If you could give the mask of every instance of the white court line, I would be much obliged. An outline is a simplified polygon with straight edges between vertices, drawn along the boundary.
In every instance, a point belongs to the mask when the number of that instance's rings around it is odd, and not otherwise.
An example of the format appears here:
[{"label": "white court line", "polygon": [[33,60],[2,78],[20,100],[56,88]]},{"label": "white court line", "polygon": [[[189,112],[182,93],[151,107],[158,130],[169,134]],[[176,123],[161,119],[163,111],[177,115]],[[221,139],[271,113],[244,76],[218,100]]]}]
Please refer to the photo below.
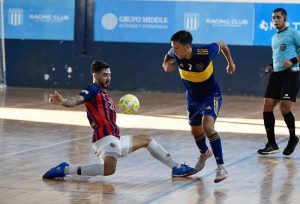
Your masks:
[{"label": "white court line", "polygon": [[54,146],[63,144],[68,143],[75,141],[81,140],[84,139],[92,137],[90,136],[85,136],[87,137],[82,137],[66,141],[61,142],[48,145],[35,148],[33,148],[17,152],[10,153],[8,154],[0,155],[0,159],[5,157],[17,155],[23,153],[25,153],[37,150],[43,149]]}]

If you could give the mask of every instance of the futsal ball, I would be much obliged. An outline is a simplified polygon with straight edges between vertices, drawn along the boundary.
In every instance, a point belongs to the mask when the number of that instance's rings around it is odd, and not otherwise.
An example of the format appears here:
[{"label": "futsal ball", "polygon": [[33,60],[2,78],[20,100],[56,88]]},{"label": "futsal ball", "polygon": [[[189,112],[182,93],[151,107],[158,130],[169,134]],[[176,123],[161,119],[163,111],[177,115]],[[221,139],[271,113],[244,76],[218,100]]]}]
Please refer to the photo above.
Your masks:
[{"label": "futsal ball", "polygon": [[120,99],[118,104],[121,111],[126,114],[132,114],[137,112],[140,106],[139,101],[137,97],[131,94],[126,94]]}]

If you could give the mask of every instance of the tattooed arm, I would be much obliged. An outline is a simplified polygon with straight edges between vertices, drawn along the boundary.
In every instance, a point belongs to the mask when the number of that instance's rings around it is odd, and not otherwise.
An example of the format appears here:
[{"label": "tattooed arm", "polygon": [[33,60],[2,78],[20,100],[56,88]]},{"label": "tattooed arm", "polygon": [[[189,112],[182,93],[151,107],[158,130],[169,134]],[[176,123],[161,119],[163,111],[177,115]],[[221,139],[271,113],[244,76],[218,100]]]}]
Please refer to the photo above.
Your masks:
[{"label": "tattooed arm", "polygon": [[63,98],[61,94],[60,94],[56,91],[55,90],[53,94],[49,94],[49,103],[53,104],[60,105],[67,107],[73,107],[84,103],[84,98],[82,96],[78,95],[71,97]]}]

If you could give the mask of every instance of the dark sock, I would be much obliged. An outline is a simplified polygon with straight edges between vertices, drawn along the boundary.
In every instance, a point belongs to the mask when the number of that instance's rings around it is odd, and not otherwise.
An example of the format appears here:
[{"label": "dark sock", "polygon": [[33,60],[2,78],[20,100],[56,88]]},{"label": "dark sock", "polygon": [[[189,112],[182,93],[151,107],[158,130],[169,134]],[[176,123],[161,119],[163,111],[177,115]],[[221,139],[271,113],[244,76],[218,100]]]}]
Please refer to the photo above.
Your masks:
[{"label": "dark sock", "polygon": [[295,120],[294,115],[290,112],[288,113],[283,115],[284,119],[285,122],[289,130],[290,136],[290,138],[294,138],[295,136]]},{"label": "dark sock", "polygon": [[81,175],[81,166],[79,166],[77,170],[77,175]]},{"label": "dark sock", "polygon": [[222,150],[221,140],[218,134],[219,133],[216,133],[212,135],[208,137],[208,138],[210,142],[211,147],[213,151],[217,164],[224,164]]},{"label": "dark sock", "polygon": [[263,116],[265,129],[267,134],[268,142],[269,144],[274,145],[276,144],[274,130],[275,122],[275,118],[273,112],[263,112]]},{"label": "dark sock", "polygon": [[205,153],[206,152],[208,148],[206,142],[206,137],[203,135],[198,138],[195,138],[196,145],[197,145],[201,153]]}]

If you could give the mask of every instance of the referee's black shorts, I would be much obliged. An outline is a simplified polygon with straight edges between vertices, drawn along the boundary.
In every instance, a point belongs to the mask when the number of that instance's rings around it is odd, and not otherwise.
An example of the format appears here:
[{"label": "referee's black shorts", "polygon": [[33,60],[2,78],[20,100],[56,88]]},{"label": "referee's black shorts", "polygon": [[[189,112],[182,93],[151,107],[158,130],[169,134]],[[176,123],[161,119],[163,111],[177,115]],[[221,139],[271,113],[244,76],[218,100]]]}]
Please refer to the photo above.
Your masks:
[{"label": "referee's black shorts", "polygon": [[293,72],[288,69],[283,71],[277,72],[273,72],[270,77],[268,83],[265,94],[264,98],[269,98],[283,100],[289,100],[295,102],[296,102],[296,99],[299,88],[299,72]]}]

